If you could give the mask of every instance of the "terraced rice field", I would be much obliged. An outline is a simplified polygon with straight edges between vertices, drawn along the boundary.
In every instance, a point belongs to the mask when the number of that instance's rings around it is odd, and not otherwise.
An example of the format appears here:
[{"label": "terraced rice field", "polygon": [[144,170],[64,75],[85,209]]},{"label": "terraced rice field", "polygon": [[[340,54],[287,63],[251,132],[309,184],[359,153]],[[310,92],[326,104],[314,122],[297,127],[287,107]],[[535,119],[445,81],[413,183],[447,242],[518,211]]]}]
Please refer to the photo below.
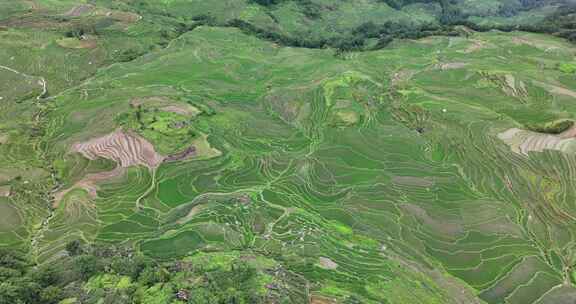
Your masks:
[{"label": "terraced rice field", "polygon": [[[558,68],[560,64],[574,62],[576,47],[556,37],[518,32],[472,33],[470,37],[439,37],[396,41],[388,48],[335,57],[334,50],[281,47],[232,28],[201,26],[176,38],[167,46],[127,62],[92,70],[94,75],[81,81],[65,76],[76,72],[60,65],[45,74],[65,74],[47,77],[48,87],[59,91],[48,99],[39,98],[41,114],[31,115],[23,104],[16,112],[32,121],[16,131],[15,126],[0,121],[0,162],[15,170],[0,170],[0,245],[28,248],[38,263],[51,263],[66,254],[65,245],[74,239],[87,243],[127,245],[159,261],[195,256],[202,252],[248,252],[271,259],[291,273],[290,284],[302,287],[294,297],[316,303],[336,303],[354,294],[365,303],[573,303],[575,297],[576,167],[576,140],[571,132],[550,135],[530,130],[529,125],[576,119],[576,79]],[[42,96],[31,77],[12,75],[9,80],[22,85],[8,91],[16,97],[29,91]],[[79,60],[100,56],[95,49],[65,48]],[[93,14],[89,5],[67,9],[69,15]],[[139,18],[131,15],[123,26],[138,32]],[[43,135],[34,134],[35,126],[42,126]],[[45,201],[52,209],[31,202]],[[24,139],[35,138],[34,146]],[[40,68],[34,75],[45,75]]]},{"label": "terraced rice field", "polygon": [[[165,50],[130,63],[115,66],[53,100],[59,106],[49,114],[52,120],[50,148],[64,155],[75,134],[89,134],[94,127],[114,133],[71,146],[89,159],[107,158],[128,169],[124,176],[98,182],[97,197],[90,198],[78,191],[67,193],[41,244],[45,246],[74,234],[79,225],[91,225],[81,233],[87,241],[134,242],[146,255],[167,260],[199,251],[252,250],[279,258],[294,271],[304,273],[308,279],[322,282],[316,294],[336,298],[350,292],[351,287],[372,301],[397,296],[400,304],[423,297],[440,303],[445,296],[481,299],[489,303],[548,303],[557,297],[571,297],[571,247],[573,216],[571,177],[575,168],[573,155],[567,147],[572,140],[520,130],[528,122],[572,117],[573,100],[530,85],[534,79],[559,79],[565,76],[553,68],[557,62],[569,60],[575,49],[565,44],[555,56],[533,46],[508,44],[511,33],[476,34],[473,39],[445,38],[400,42],[388,50],[358,54],[353,60],[334,60],[330,50],[280,49],[232,30],[203,27],[180,38]],[[79,125],[69,118],[89,109],[96,112],[112,105],[128,105],[132,99],[156,96],[160,88],[175,104],[203,104],[215,110],[215,116],[198,115],[192,122],[195,129],[207,135],[207,142],[222,154],[209,158],[165,164],[145,140],[117,130],[114,124],[101,128],[95,120]],[[559,41],[536,35],[522,35],[527,39]],[[492,47],[465,51],[479,42]],[[408,70],[410,77],[393,77]],[[39,258],[50,259],[54,249]],[[114,81],[114,88],[99,90]],[[554,84],[569,89],[571,84]]]},{"label": "terraced rice field", "polygon": [[98,158],[103,158],[112,160],[122,167],[127,167],[141,165],[153,168],[157,167],[164,159],[157,153],[152,145],[144,139],[134,135],[121,131],[117,131],[108,135],[86,142],[73,145],[72,150],[80,153],[89,160],[94,160]]}]

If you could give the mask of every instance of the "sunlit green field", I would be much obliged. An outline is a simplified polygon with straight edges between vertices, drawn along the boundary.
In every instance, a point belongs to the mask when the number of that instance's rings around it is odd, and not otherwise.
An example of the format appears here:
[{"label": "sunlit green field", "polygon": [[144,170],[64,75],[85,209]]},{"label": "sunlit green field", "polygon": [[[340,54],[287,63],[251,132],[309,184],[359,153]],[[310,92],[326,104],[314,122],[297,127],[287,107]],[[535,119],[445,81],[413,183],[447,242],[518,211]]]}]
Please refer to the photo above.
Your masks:
[{"label": "sunlit green field", "polygon": [[[576,119],[575,46],[557,37],[519,32],[472,33],[462,37],[430,37],[417,40],[398,40],[379,51],[351,52],[337,57],[333,49],[286,48],[227,27],[199,26],[158,47],[165,38],[152,20],[119,21],[105,28],[95,47],[86,48],[62,46],[62,32],[54,29],[42,35],[30,28],[0,30],[0,65],[16,70],[0,69],[0,94],[4,100],[0,107],[0,246],[24,249],[38,263],[51,263],[62,257],[69,241],[132,246],[139,252],[160,262],[184,258],[208,265],[218,259],[231,260],[248,253],[256,257],[255,268],[268,274],[259,278],[261,285],[284,282],[294,304],[312,299],[341,302],[353,296],[362,303],[565,303],[575,295],[574,257],[576,149],[572,125],[560,123]],[[193,147],[193,152],[156,166],[132,165],[112,174],[120,166],[110,157],[90,158],[76,151],[76,146],[121,130],[150,143],[163,158]],[[151,11],[165,9],[176,16],[191,7],[218,12],[217,18],[270,18],[259,6],[238,0],[213,3],[204,1],[143,1]],[[390,13],[368,0],[355,11],[343,5],[320,21],[345,27]],[[300,26],[289,3],[275,7],[274,14],[293,23],[281,23],[287,33],[299,32]],[[122,277],[92,277],[85,288],[121,288]],[[63,13],[76,5],[65,1],[32,1]],[[429,9],[416,5],[403,8],[402,15],[419,14],[423,21]],[[130,60],[119,59],[115,52],[146,49]],[[269,275],[279,264],[289,273],[288,277]],[[42,98],[41,78],[47,83],[47,98]]]}]

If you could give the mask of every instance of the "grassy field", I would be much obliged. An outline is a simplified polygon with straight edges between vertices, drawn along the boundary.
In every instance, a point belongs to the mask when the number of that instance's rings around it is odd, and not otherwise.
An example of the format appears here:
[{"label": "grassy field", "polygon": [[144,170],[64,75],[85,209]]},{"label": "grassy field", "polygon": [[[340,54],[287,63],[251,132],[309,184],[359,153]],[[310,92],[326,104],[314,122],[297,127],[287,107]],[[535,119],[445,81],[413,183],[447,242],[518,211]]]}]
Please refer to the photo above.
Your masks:
[{"label": "grassy field", "polygon": [[[574,70],[576,47],[557,37],[520,32],[471,33],[461,37],[429,37],[417,40],[397,40],[383,50],[337,54],[335,50],[283,47],[230,27],[204,25],[175,34],[174,21],[188,22],[190,8],[223,21],[240,18],[263,24],[276,17],[279,32],[302,34],[302,28],[314,28],[308,35],[343,32],[371,19],[417,17],[417,21],[433,20],[438,6],[418,4],[403,7],[397,15],[391,7],[371,1],[336,1],[329,14],[312,21],[290,0],[269,8],[242,1],[140,1],[140,7],[117,1],[90,1],[96,6],[80,10],[74,1],[37,1],[0,5],[0,21],[9,28],[0,32],[0,75],[6,84],[0,82],[0,142],[0,246],[25,249],[36,262],[46,265],[63,257],[67,243],[126,245],[160,262],[179,259],[226,268],[243,254],[253,256],[262,295],[272,283],[294,303],[565,303],[574,298],[575,192],[572,183],[576,174],[574,130],[576,87]],[[135,145],[123,150],[103,142],[98,155],[76,150],[76,146],[117,131],[150,144],[161,161],[155,166],[143,161],[124,167],[113,159],[150,159],[151,151]],[[90,279],[85,288],[116,288],[132,284],[122,277],[101,275]],[[88,38],[67,37],[77,21],[109,24]],[[462,9],[492,11],[497,2],[462,1]],[[41,10],[24,24],[14,25],[11,16],[30,9]],[[45,16],[71,13],[82,15],[59,21]],[[34,28],[39,24],[53,26],[41,34]],[[111,10],[120,18],[108,20]],[[313,1],[328,6],[332,1]]]}]

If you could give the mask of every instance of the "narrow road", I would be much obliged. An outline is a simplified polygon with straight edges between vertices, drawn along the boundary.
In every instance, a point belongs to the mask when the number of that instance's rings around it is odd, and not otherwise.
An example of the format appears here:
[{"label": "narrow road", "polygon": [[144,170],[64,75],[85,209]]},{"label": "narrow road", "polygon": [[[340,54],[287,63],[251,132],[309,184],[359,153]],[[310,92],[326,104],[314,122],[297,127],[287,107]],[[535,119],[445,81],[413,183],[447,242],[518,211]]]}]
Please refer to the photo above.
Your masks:
[{"label": "narrow road", "polygon": [[0,65],[0,69],[3,69],[17,74],[23,77],[28,78],[39,78],[38,85],[42,86],[42,93],[35,99],[39,100],[46,96],[47,92],[47,84],[46,80],[42,77],[40,77],[28,75],[6,66]]},{"label": "narrow road", "polygon": [[137,198],[135,206],[137,212],[141,210],[142,210],[141,201],[143,199],[151,193],[155,189],[156,185],[156,168],[153,168],[151,169],[152,173],[152,179],[150,187],[146,190],[146,192],[141,195],[141,196]]}]

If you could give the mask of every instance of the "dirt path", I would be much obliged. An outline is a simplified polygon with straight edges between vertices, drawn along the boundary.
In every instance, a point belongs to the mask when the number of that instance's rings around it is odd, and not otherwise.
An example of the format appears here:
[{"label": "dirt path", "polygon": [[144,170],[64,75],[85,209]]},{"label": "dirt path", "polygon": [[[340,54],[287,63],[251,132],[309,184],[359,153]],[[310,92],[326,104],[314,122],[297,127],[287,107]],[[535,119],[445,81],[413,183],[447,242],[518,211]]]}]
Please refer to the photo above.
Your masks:
[{"label": "dirt path", "polygon": [[47,84],[44,78],[42,77],[40,77],[39,83],[42,87],[42,93],[35,99],[39,100],[45,97],[47,93]]},{"label": "dirt path", "polygon": [[54,218],[56,212],[54,211],[57,209],[50,209],[48,216],[43,220],[40,227],[36,232],[32,238],[31,243],[31,248],[34,256],[37,257],[38,255],[38,251],[39,249],[38,244],[42,238],[43,238],[45,233],[48,229],[50,221]]},{"label": "dirt path", "polygon": [[[30,241],[31,246],[31,250],[34,254],[34,256],[38,256],[38,244],[43,237],[49,226],[50,222],[55,215],[55,209],[51,207],[48,211],[48,214],[42,221],[39,228],[34,232],[32,237]],[[12,68],[0,64],[0,69],[8,71],[19,75],[25,78],[39,78],[38,83],[42,88],[42,93],[36,97],[36,100],[39,100],[46,96],[47,92],[47,84],[46,80],[42,77],[32,76],[21,72]],[[49,171],[51,171],[51,177],[53,181],[57,181],[56,177],[53,169]],[[38,9],[37,5],[34,1],[30,1],[33,5],[33,9]],[[35,121],[38,122],[40,116],[38,113],[35,117]],[[55,189],[58,189],[61,185],[57,182],[56,183]]]},{"label": "dirt path", "polygon": [[141,195],[141,196],[137,198],[135,205],[136,211],[138,211],[142,210],[141,201],[143,199],[147,196],[155,189],[156,183],[156,169],[151,169],[152,177],[151,185],[150,186],[146,191],[146,192]]},{"label": "dirt path", "polygon": [[0,69],[3,69],[17,74],[23,77],[28,78],[39,78],[38,85],[42,86],[42,93],[35,99],[39,100],[45,97],[47,93],[47,84],[46,80],[42,77],[40,77],[28,75],[6,66],[0,65]]},{"label": "dirt path", "polygon": [[[31,239],[30,243],[31,247],[31,251],[36,259],[39,255],[38,251],[39,249],[38,244],[45,234],[49,227],[50,222],[56,214],[56,208],[50,208],[47,215],[42,221],[39,228],[35,231]],[[60,188],[61,184],[59,183],[54,170],[52,169],[50,174],[52,179],[56,183],[53,192]]]}]

